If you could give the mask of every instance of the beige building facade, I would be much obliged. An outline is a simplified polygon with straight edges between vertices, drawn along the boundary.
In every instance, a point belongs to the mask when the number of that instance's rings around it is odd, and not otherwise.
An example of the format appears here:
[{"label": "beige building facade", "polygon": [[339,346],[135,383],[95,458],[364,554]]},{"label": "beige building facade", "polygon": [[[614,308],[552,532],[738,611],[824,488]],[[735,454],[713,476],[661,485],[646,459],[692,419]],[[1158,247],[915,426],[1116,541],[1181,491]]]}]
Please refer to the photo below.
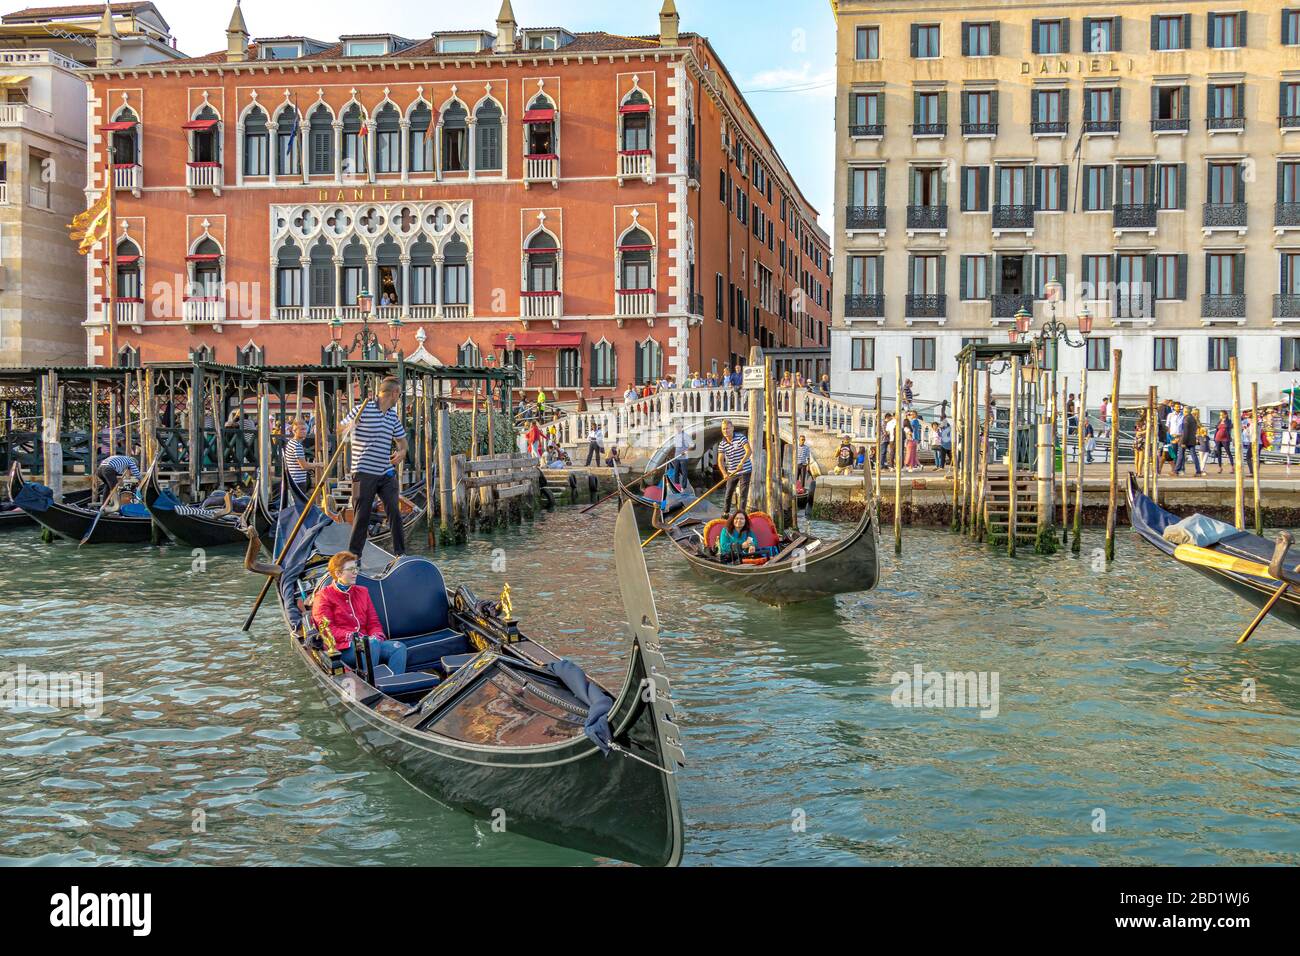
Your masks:
[{"label": "beige building facade", "polygon": [[[1228,359],[1237,355],[1243,383],[1259,382],[1262,401],[1300,380],[1300,13],[1270,0],[1045,3],[1034,0],[841,0],[834,4],[838,25],[836,264],[832,372],[835,391],[871,395],[879,375],[893,391],[895,355],[922,401],[949,396],[961,347],[970,340],[1005,341],[1021,308],[1032,312],[1036,330],[1055,314],[1079,341],[1077,317],[1085,308],[1094,320],[1089,344],[1059,348],[1059,370],[1074,383],[1087,365],[1095,404],[1110,376],[1112,349],[1123,351],[1121,393],[1134,400],[1155,384],[1161,393],[1214,411],[1230,404]],[[1060,303],[1048,302],[1055,282],[1063,290]]]}]

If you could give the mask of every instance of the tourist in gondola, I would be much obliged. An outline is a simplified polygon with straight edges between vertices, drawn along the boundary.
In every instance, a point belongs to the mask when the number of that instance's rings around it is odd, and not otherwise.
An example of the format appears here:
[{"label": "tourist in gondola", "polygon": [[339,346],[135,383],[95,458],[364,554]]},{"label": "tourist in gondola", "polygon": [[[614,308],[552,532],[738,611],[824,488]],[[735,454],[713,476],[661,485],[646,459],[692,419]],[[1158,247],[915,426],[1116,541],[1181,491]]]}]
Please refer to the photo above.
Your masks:
[{"label": "tourist in gondola", "polygon": [[114,455],[101,462],[97,470],[97,477],[103,486],[100,493],[101,499],[107,499],[117,485],[123,475],[129,473],[136,482],[141,480],[141,472],[137,461],[134,457],[125,455]]},{"label": "tourist in gondola", "polygon": [[719,537],[718,544],[718,555],[723,562],[734,562],[746,556],[754,556],[757,546],[756,539],[750,527],[749,518],[742,507],[736,511],[728,520]]},{"label": "tourist in gondola", "polygon": [[310,493],[312,485],[310,472],[317,467],[307,459],[303,443],[308,431],[305,422],[300,418],[295,418],[290,426],[290,438],[286,441],[283,453],[284,464],[289,478],[305,497]]},{"label": "tourist in gondola", "polygon": [[407,653],[405,646],[400,642],[387,640],[369,592],[364,586],[356,586],[359,567],[357,555],[348,550],[332,556],[328,565],[331,581],[317,591],[313,599],[312,617],[318,628],[327,629],[332,637],[345,665],[355,670],[357,666],[357,642],[363,639],[369,642],[370,657],[374,666],[385,665],[396,675],[405,673]]},{"label": "tourist in gondola", "polygon": [[406,433],[395,407],[400,397],[400,384],[396,378],[388,377],[380,383],[376,400],[366,402],[345,418],[338,428],[341,435],[356,421],[352,436],[352,499],[354,518],[349,549],[359,554],[365,546],[375,497],[382,499],[391,529],[394,555],[401,556],[407,552],[401,518],[398,469],[406,457],[408,446]]},{"label": "tourist in gondola", "polygon": [[752,449],[745,434],[735,434],[734,425],[728,420],[724,420],[722,427],[723,439],[718,448],[718,463],[719,469],[726,480],[723,514],[731,514],[733,494],[736,494],[736,509],[743,511],[746,505],[753,468],[752,457]]}]

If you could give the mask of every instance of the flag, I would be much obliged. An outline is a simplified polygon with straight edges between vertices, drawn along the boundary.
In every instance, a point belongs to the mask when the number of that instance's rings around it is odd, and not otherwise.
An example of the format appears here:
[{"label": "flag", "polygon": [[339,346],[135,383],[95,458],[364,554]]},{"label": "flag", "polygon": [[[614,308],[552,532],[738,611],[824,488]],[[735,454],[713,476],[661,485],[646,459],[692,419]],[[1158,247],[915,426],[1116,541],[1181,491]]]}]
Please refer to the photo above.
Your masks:
[{"label": "flag", "polygon": [[110,199],[109,193],[106,189],[102,196],[86,210],[76,216],[69,225],[71,240],[79,244],[78,253],[84,255],[90,252],[96,243],[107,238],[109,225]]},{"label": "flag", "polygon": [[[290,158],[294,156],[294,151],[297,144],[300,128],[300,120],[295,97],[293,108],[293,120],[286,149],[286,158]],[[292,168],[291,161],[285,168]]]}]

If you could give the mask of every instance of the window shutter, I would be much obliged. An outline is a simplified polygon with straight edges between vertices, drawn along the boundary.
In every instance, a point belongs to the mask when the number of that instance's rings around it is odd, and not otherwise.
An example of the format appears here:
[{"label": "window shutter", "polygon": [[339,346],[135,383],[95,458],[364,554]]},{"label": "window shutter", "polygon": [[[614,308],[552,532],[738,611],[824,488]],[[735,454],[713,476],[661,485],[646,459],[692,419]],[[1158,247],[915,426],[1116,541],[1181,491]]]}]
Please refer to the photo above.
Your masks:
[{"label": "window shutter", "polygon": [[941,255],[938,257],[937,280],[937,294],[942,295],[946,295],[946,255]]},{"label": "window shutter", "polygon": [[878,191],[876,199],[876,205],[883,207],[886,205],[886,178],[887,168],[883,165],[879,167]]},{"label": "window shutter", "polygon": [[993,257],[993,281],[990,285],[991,292],[995,294],[1001,294],[1002,290],[1002,277],[1004,274],[1003,262],[1005,257],[1001,254],[995,254]]},{"label": "window shutter", "polygon": [[993,167],[992,205],[995,207],[1001,205],[1001,179],[997,167]]},{"label": "window shutter", "polygon": [[1121,94],[1122,90],[1118,87],[1114,87],[1111,92],[1111,113],[1112,119],[1118,122],[1122,116]]},{"label": "window shutter", "polygon": [[960,174],[961,178],[959,203],[960,207],[963,211],[970,211],[973,207],[969,194],[968,183],[968,173],[971,167],[961,167]]},{"label": "window shutter", "polygon": [[1246,12],[1243,11],[1236,14],[1238,26],[1238,46],[1243,48],[1248,45],[1247,32],[1247,27],[1248,17]]},{"label": "window shutter", "polygon": [[908,204],[912,206],[917,205],[917,198],[920,172],[916,167],[912,167],[909,171],[909,185]]},{"label": "window shutter", "polygon": [[1209,295],[1211,286],[1211,274],[1210,263],[1211,253],[1204,253],[1204,260],[1205,272],[1204,287],[1203,292]]},{"label": "window shutter", "polygon": [[1177,168],[1178,188],[1178,209],[1183,210],[1187,209],[1187,186],[1188,180],[1186,164],[1178,164]]},{"label": "window shutter", "polygon": [[913,123],[919,125],[922,119],[921,108],[921,93],[914,93],[914,116]]},{"label": "window shutter", "polygon": [[1234,256],[1233,294],[1240,295],[1244,294],[1246,290],[1244,279],[1245,260],[1246,258],[1244,253],[1236,253]]},{"label": "window shutter", "polygon": [[990,54],[996,56],[1000,56],[1000,22],[995,21],[990,24]]},{"label": "window shutter", "polygon": [[1066,270],[1066,262],[1067,258],[1065,254],[1057,254],[1056,273],[1057,281],[1064,287],[1067,275]]},{"label": "window shutter", "polygon": [[1032,167],[1032,176],[1031,185],[1032,191],[1031,204],[1036,212],[1042,210],[1042,199],[1044,192],[1042,180],[1044,174],[1043,168],[1036,165]]},{"label": "window shutter", "polygon": [[968,286],[969,256],[961,256],[959,260],[959,298],[964,299],[969,298],[968,293]]},{"label": "window shutter", "polygon": [[1121,52],[1123,48],[1122,34],[1123,22],[1123,17],[1118,15],[1113,17],[1112,34],[1112,50],[1116,52]]},{"label": "window shutter", "polygon": [[1245,83],[1239,83],[1236,85],[1235,104],[1235,117],[1243,117],[1246,115],[1245,110],[1245,105],[1246,87]]},{"label": "window shutter", "polygon": [[1063,89],[1061,92],[1060,106],[1061,114],[1061,120],[1068,124],[1070,113],[1069,103],[1070,103],[1070,89]]},{"label": "window shutter", "polygon": [[913,294],[916,292],[915,287],[915,260],[916,258],[914,254],[908,254],[908,265],[907,288],[909,293]]},{"label": "window shutter", "polygon": [[1083,32],[1081,44],[1082,52],[1088,53],[1093,51],[1092,25],[1093,21],[1091,17],[1083,17]]},{"label": "window shutter", "polygon": [[1151,91],[1151,118],[1154,120],[1159,118],[1159,101],[1161,88],[1157,86],[1152,86]]},{"label": "window shutter", "polygon": [[1070,52],[1070,19],[1061,19],[1061,49],[1062,53],[1066,53]]},{"label": "window shutter", "polygon": [[961,27],[961,52],[962,56],[970,56],[969,39],[969,29],[971,25],[969,22],[962,22]]},{"label": "window shutter", "polygon": [[1058,184],[1058,210],[1063,212],[1067,210],[1069,192],[1068,187],[1069,169],[1069,165],[1062,165],[1058,167],[1059,171]]},{"label": "window shutter", "polygon": [[946,208],[948,201],[948,185],[945,177],[941,173],[940,178],[940,188],[939,205]]},{"label": "window shutter", "polygon": [[1245,203],[1245,169],[1244,164],[1238,163],[1234,168],[1236,183],[1236,188],[1235,201],[1238,203]]},{"label": "window shutter", "polygon": [[1153,52],[1159,49],[1159,17],[1153,14],[1150,19],[1150,48]]},{"label": "window shutter", "polygon": [[1109,208],[1113,206],[1114,199],[1113,180],[1114,169],[1111,165],[1104,167],[1102,197],[1103,204],[1101,208]]},{"label": "window shutter", "polygon": [[1157,202],[1158,165],[1152,164],[1145,167],[1147,180],[1146,199],[1147,204],[1155,206]]},{"label": "window shutter", "polygon": [[1277,162],[1276,187],[1276,203],[1283,203],[1285,193],[1284,184],[1284,180],[1287,163],[1281,162]]},{"label": "window shutter", "polygon": [[1031,23],[1031,47],[1034,54],[1041,54],[1040,43],[1040,20],[1035,18]]},{"label": "window shutter", "polygon": [[995,89],[990,92],[990,121],[995,127],[999,121],[999,111],[1000,91]]},{"label": "window shutter", "polygon": [[978,211],[984,211],[988,210],[989,180],[990,169],[986,166],[977,167],[976,184],[976,192],[974,209]]},{"label": "window shutter", "polygon": [[1183,14],[1183,21],[1181,33],[1182,49],[1191,49],[1192,14]]},{"label": "window shutter", "polygon": [[967,122],[970,115],[970,99],[971,93],[966,91],[961,91],[960,96],[960,122],[964,124]]},{"label": "window shutter", "polygon": [[914,58],[918,57],[919,35],[919,28],[917,24],[912,24],[910,34],[910,55]]},{"label": "window shutter", "polygon": [[1093,98],[1086,89],[1084,92],[1084,105],[1083,118],[1085,123],[1090,121],[1092,118],[1092,102]]},{"label": "window shutter", "polygon": [[1190,120],[1190,84],[1185,84],[1181,89],[1181,114],[1184,119]]},{"label": "window shutter", "polygon": [[945,124],[949,121],[948,106],[948,95],[947,91],[940,91],[938,99],[938,123]]},{"label": "window shutter", "polygon": [[[1144,281],[1144,299],[1145,297],[1145,289],[1156,289],[1157,269],[1157,254],[1150,253],[1145,256],[1143,277]],[[1147,306],[1149,313],[1154,314],[1153,310],[1155,295],[1151,295],[1152,302],[1143,304]]]}]

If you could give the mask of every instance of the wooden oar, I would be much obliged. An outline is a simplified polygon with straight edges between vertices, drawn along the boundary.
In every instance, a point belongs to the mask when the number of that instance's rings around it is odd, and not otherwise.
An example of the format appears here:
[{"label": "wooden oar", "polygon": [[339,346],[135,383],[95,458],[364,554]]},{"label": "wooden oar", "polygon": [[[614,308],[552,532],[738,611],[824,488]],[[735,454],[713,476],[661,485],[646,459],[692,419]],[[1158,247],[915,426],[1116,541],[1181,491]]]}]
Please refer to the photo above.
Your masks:
[{"label": "wooden oar", "polygon": [[1234,572],[1264,578],[1274,578],[1267,565],[1192,545],[1178,545],[1174,552],[1175,558],[1184,563],[1197,565],[1221,571]]},{"label": "wooden oar", "polygon": [[[104,499],[99,509],[96,513],[88,530],[79,542],[78,547],[79,548],[89,541],[95,530],[100,519],[103,515],[110,500],[109,496],[112,492],[106,492]],[[144,483],[152,474],[154,466],[156,466],[156,458],[153,466],[152,465],[141,479],[140,483],[142,488]],[[119,480],[112,490],[115,491],[122,483],[120,474]]]},{"label": "wooden oar", "polygon": [[1283,578],[1282,562],[1293,541],[1292,536],[1287,532],[1282,532],[1277,538],[1274,555],[1268,569],[1271,577],[1283,579],[1283,583],[1271,596],[1236,642],[1239,646],[1247,642],[1264,619],[1289,588],[1291,583]]},{"label": "wooden oar", "polygon": [[[306,500],[296,522],[274,561],[275,566],[281,566],[284,556],[292,545],[311,508],[312,503],[318,495],[322,495],[330,472],[347,446],[364,409],[371,400],[367,397],[359,407],[346,435],[342,437],[316,485]],[[242,630],[248,632],[269,590],[274,577],[268,575],[259,595],[244,624]]]},{"label": "wooden oar", "polygon": [[728,478],[724,477],[719,482],[703,493],[678,513],[674,519],[658,529],[641,544],[643,548],[665,531],[672,527],[682,519],[685,515],[714,491],[721,487],[727,482]]},{"label": "wooden oar", "polygon": [[[614,492],[593,503],[580,511],[580,514],[586,514],[607,501],[619,495],[619,491],[617,488]],[[646,473],[634,480],[642,481],[663,469],[664,469],[683,456],[675,456],[675,457]],[[618,482],[618,477],[616,473],[615,478],[617,484]]]}]

